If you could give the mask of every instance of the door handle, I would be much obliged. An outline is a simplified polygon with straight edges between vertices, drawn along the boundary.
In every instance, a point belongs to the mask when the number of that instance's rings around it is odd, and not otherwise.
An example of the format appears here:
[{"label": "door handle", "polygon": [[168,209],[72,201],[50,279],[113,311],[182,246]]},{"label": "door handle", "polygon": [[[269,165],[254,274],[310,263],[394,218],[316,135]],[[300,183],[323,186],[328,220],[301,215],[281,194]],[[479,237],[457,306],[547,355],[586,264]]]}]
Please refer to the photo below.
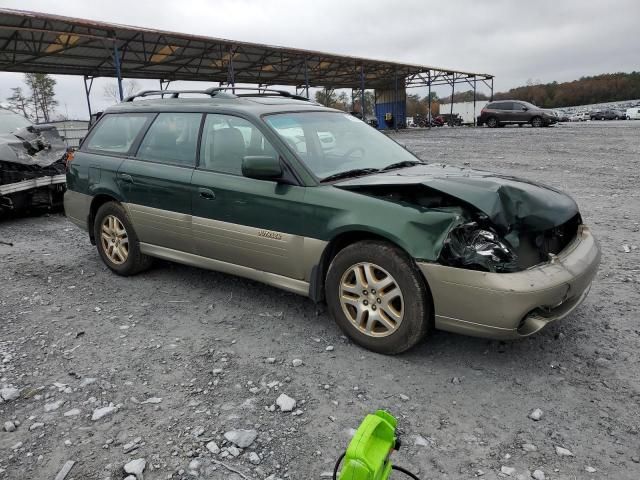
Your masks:
[{"label": "door handle", "polygon": [[198,190],[201,197],[208,200],[212,200],[216,198],[216,197],[215,193],[211,190],[206,188],[199,188]]},{"label": "door handle", "polygon": [[126,183],[134,183],[133,178],[131,175],[125,173],[121,173],[118,175],[121,180]]}]

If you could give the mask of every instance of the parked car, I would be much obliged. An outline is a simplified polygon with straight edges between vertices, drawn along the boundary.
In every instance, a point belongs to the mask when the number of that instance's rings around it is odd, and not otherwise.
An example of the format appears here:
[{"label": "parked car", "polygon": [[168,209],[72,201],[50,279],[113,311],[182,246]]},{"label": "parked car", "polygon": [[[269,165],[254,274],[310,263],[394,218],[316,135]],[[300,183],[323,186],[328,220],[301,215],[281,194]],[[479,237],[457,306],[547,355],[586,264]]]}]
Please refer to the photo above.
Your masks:
[{"label": "parked car", "polygon": [[61,206],[65,187],[65,177],[67,150],[66,146],[55,128],[50,125],[35,125],[23,116],[0,107],[0,216],[11,212],[31,210],[44,208],[49,209]]},{"label": "parked car", "polygon": [[543,109],[527,102],[516,100],[501,100],[488,103],[481,111],[481,113],[477,120],[478,125],[486,124],[489,128],[502,127],[508,124],[516,124],[520,126],[526,124],[530,124],[535,127],[549,126],[558,122],[558,118],[552,110]]},{"label": "parked car", "polygon": [[615,120],[620,118],[620,113],[612,109],[605,109],[603,110],[595,110],[590,112],[590,120]]},{"label": "parked car", "polygon": [[640,120],[640,107],[631,107],[633,108],[629,108],[625,111],[627,119],[632,120]]},{"label": "parked car", "polygon": [[[522,338],[569,314],[584,300],[599,263],[600,249],[571,197],[559,191],[530,181],[463,168],[424,163],[400,145],[353,116],[283,92],[241,93],[232,95],[219,88],[203,91],[205,98],[179,98],[180,92],[170,92],[174,98],[144,100],[145,96],[167,92],[145,92],[108,109],[87,136],[69,166],[65,203],[67,218],[87,231],[103,262],[116,274],[129,276],[149,268],[154,257],[238,275],[307,296],[317,302],[325,301],[339,326],[357,343],[376,352],[395,354],[409,349],[435,328],[454,332],[500,339]],[[320,144],[327,131],[332,137],[332,148],[325,150]]]},{"label": "parked car", "polygon": [[564,123],[562,122],[567,122],[570,120],[569,115],[565,112],[561,110],[555,110],[555,113],[559,122]]},{"label": "parked car", "polygon": [[614,109],[614,111],[616,114],[615,120],[626,120],[627,118],[626,113],[627,112],[619,109]]},{"label": "parked car", "polygon": [[585,121],[590,120],[590,113],[588,112],[579,112],[572,115],[569,120],[572,122],[581,122]]}]

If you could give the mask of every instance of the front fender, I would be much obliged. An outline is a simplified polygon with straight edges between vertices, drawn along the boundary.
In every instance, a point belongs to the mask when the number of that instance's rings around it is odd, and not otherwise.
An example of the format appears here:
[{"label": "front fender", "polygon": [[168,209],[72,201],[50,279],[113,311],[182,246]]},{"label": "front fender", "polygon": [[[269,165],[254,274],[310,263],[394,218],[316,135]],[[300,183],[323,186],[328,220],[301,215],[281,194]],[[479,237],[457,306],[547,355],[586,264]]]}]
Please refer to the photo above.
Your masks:
[{"label": "front fender", "polygon": [[356,212],[346,212],[333,218],[327,226],[329,230],[329,239],[332,240],[343,234],[355,232],[368,233],[386,239],[400,247],[416,260],[434,262],[439,256],[445,240],[451,229],[460,223],[461,214],[454,211],[436,211],[408,213],[404,207],[401,212],[379,212],[374,221],[365,223],[360,221]]}]

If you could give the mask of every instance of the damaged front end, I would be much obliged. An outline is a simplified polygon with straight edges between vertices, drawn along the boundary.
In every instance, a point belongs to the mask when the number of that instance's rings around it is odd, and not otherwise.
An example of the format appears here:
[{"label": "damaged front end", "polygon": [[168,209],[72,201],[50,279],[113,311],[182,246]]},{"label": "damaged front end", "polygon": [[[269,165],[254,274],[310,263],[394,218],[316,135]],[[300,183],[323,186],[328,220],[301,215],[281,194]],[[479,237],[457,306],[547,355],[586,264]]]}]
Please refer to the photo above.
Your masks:
[{"label": "damaged front end", "polygon": [[440,258],[440,263],[451,266],[494,272],[513,272],[518,271],[518,257],[514,250],[490,227],[481,227],[478,222],[470,221],[453,228],[444,244]]},{"label": "damaged front end", "polygon": [[444,265],[497,273],[509,273],[521,271],[550,260],[564,249],[575,237],[582,222],[578,213],[568,221],[556,227],[540,230],[532,229],[523,224],[513,227],[505,235],[500,235],[497,228],[489,222],[486,215],[473,215],[477,220],[465,221],[452,229],[444,244],[438,262]]},{"label": "damaged front end", "polygon": [[456,211],[458,219],[452,226],[441,246],[438,258],[424,260],[436,262],[446,266],[496,273],[509,273],[522,271],[548,261],[563,250],[576,236],[582,221],[576,204],[569,196],[552,188],[516,178],[467,169],[440,165],[427,164],[392,172],[383,173],[341,182],[335,186],[363,194],[380,198],[428,213],[435,210]]},{"label": "damaged front end", "polygon": [[9,212],[42,208],[55,208],[61,206],[65,189],[67,148],[55,128],[30,125],[13,131],[0,133],[0,214]]}]

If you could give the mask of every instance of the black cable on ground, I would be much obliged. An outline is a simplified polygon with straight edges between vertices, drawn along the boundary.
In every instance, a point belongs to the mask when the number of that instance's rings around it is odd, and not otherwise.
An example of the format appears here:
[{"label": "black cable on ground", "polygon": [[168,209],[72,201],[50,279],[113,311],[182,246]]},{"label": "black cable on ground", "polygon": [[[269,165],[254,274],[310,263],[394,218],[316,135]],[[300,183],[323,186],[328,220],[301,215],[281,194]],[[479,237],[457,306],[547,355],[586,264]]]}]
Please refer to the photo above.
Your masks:
[{"label": "black cable on ground", "polygon": [[[414,480],[420,480],[416,475],[402,467],[394,465],[392,465],[392,470],[395,470],[405,474]],[[332,480],[337,480],[337,475],[340,465],[342,461],[346,455],[346,451],[345,453],[341,454],[336,463],[334,468]]]},{"label": "black cable on ground", "polygon": [[392,470],[396,470],[401,472],[415,480],[420,480],[416,475],[410,472],[402,467],[394,465],[392,465]]},{"label": "black cable on ground", "polygon": [[339,469],[340,465],[340,464],[346,455],[346,451],[345,453],[342,453],[338,459],[335,465],[333,473],[333,480],[337,480],[337,473]]}]

